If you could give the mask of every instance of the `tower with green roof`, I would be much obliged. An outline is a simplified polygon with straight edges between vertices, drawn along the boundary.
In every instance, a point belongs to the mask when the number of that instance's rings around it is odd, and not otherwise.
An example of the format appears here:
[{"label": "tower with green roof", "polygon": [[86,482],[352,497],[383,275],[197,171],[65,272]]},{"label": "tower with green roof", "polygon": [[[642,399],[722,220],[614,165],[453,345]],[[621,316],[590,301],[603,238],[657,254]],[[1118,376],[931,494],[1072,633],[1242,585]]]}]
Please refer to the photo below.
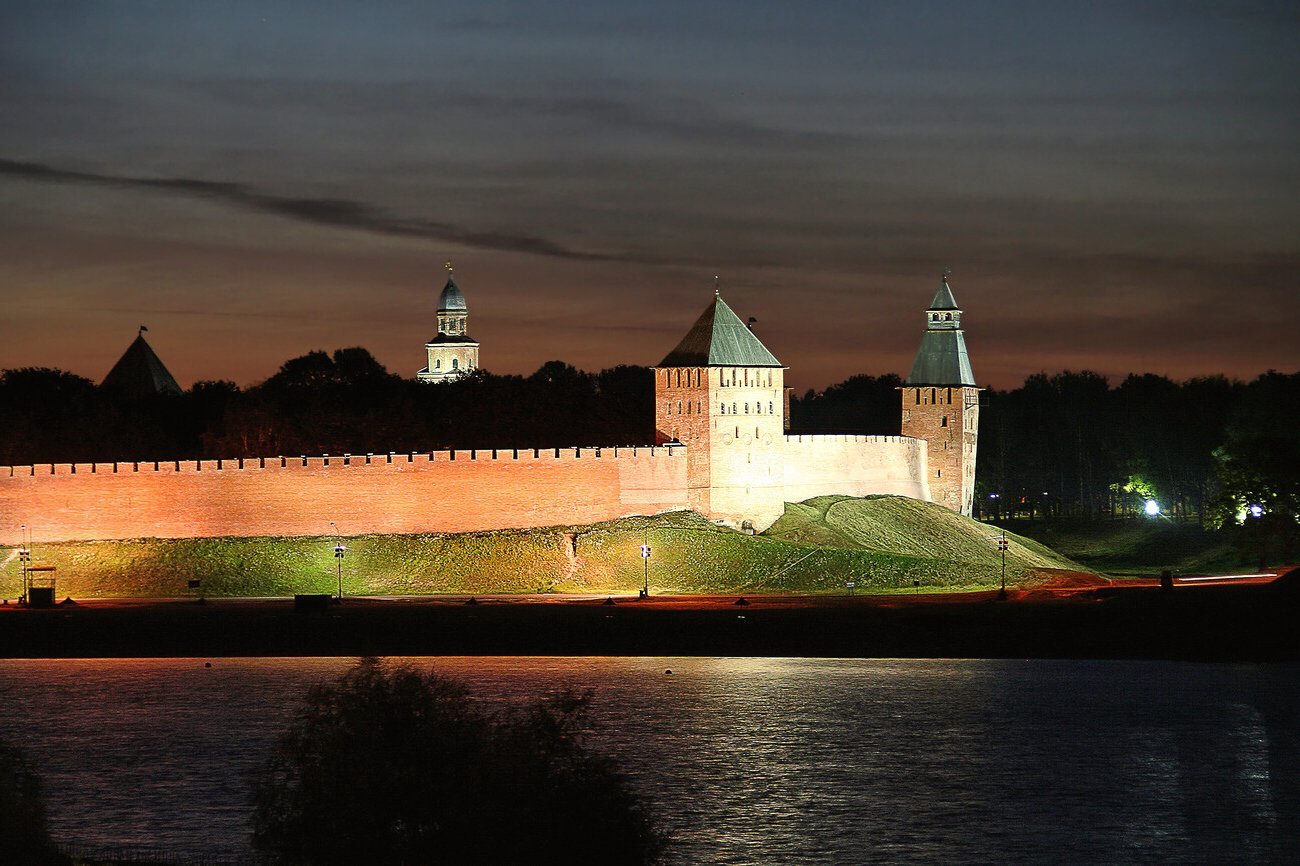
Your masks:
[{"label": "tower with green roof", "polygon": [[[698,513],[740,526],[744,521],[778,517],[784,489],[783,457],[785,424],[783,366],[715,291],[715,297],[677,346],[654,368],[656,436],[659,443],[675,441],[686,445],[689,504]],[[776,514],[768,515],[776,502]]]},{"label": "tower with green roof", "polygon": [[926,315],[926,329],[910,372],[902,387],[902,435],[925,440],[927,444],[927,467],[929,487],[933,500],[969,517],[972,512],[978,437],[979,391],[971,366],[961,324],[962,310],[958,307],[948,282],[951,271],[946,269]]}]

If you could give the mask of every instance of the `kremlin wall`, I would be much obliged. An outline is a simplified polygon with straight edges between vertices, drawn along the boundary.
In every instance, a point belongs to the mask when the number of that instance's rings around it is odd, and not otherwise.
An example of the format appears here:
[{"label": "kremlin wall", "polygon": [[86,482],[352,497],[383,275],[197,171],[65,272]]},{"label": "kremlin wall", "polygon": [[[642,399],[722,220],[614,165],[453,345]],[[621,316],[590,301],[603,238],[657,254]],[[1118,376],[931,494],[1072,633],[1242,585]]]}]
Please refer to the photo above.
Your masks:
[{"label": "kremlin wall", "polygon": [[[926,337],[902,393],[901,426],[924,436],[789,435],[782,373],[785,368],[718,296],[679,344],[655,369],[656,444],[647,446],[459,451],[0,467],[0,544],[19,544],[24,523],[35,542],[145,538],[329,535],[333,521],[342,535],[460,532],[592,523],[621,517],[690,508],[716,522],[761,532],[782,514],[785,504],[823,495],[895,494],[940,503],[970,514],[978,424],[978,397],[960,328],[960,317],[945,279],[928,312]],[[449,278],[442,307],[451,294],[459,335],[465,332],[466,307],[459,290]],[[140,337],[130,351],[151,361],[140,368],[157,381],[161,364]],[[430,363],[421,373],[436,369],[443,344],[435,338],[426,345]],[[463,340],[458,338],[445,351],[463,353]]]}]

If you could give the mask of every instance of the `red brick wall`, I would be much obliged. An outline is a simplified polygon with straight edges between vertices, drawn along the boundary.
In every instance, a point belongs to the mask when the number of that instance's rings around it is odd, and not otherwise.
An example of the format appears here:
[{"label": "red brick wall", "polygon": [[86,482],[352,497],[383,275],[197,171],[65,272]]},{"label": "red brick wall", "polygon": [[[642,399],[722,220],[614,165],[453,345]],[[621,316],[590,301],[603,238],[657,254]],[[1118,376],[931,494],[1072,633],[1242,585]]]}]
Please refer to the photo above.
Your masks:
[{"label": "red brick wall", "polygon": [[972,510],[978,437],[978,388],[956,387],[902,387],[902,435],[924,439],[928,444],[928,482],[934,501],[969,516]]},{"label": "red brick wall", "polygon": [[38,541],[158,537],[326,535],[333,520],[343,534],[445,532],[592,522],[680,507],[687,501],[685,447],[665,446],[653,448],[560,449],[443,452],[375,457],[289,458],[200,461],[0,467],[0,544],[19,543],[21,524],[27,524]]}]

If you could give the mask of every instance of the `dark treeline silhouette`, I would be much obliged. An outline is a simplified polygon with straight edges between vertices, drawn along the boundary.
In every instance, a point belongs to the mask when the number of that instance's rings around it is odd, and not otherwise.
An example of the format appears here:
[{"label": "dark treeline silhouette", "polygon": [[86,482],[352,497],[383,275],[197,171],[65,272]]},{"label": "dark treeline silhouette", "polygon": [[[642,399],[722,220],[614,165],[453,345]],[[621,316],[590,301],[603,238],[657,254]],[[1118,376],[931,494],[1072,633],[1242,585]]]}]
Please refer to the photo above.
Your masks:
[{"label": "dark treeline silhouette", "polygon": [[199,382],[181,396],[128,399],[72,374],[50,369],[19,369],[0,372],[0,465],[244,457],[457,449],[649,444],[653,442],[653,382],[648,368],[621,366],[589,374],[558,361],[548,362],[529,377],[494,375],[481,370],[452,383],[426,384],[392,375],[364,349],[350,348],[329,353],[317,351],[288,361],[266,381],[243,391],[232,382]]},{"label": "dark treeline silhouette", "polygon": [[[229,382],[199,382],[181,396],[131,400],[106,391],[85,378],[52,369],[22,369],[0,372],[0,465],[424,451],[448,449],[559,447],[653,443],[653,376],[645,367],[619,366],[591,374],[553,360],[528,376],[499,376],[481,370],[452,383],[424,384],[391,374],[362,348],[310,353],[288,361],[270,379],[244,390]],[[1094,372],[1034,374],[1018,389],[985,391],[980,430],[976,509],[985,517],[1090,519],[1133,514],[1150,497],[1169,515],[1214,526],[1231,518],[1245,505],[1259,504],[1265,514],[1293,518],[1300,513],[1300,375],[1269,372],[1246,384],[1214,376],[1178,382],[1156,375],[1131,375],[1115,386]],[[899,377],[862,375],[791,400],[792,432],[896,435],[899,430]]]}]

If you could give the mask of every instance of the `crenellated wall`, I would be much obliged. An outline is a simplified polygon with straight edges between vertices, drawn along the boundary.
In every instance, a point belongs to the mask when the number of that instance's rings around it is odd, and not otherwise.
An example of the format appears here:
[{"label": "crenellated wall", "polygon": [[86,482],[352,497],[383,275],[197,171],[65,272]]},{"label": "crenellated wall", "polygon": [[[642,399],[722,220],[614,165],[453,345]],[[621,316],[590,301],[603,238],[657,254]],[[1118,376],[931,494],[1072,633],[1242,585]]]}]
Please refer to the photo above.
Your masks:
[{"label": "crenellated wall", "polygon": [[342,534],[449,532],[593,522],[683,507],[687,499],[685,447],[657,447],[471,451],[315,457],[0,467],[0,544],[18,544],[21,524],[27,524],[38,541],[160,537],[327,535],[333,520]]},{"label": "crenellated wall", "polygon": [[[453,532],[588,523],[693,506],[687,459],[689,445],[662,445],[653,447],[472,451],[219,460],[0,467],[0,545],[21,542],[20,525],[27,524],[38,542],[153,537],[284,536],[327,535],[333,520],[342,534]],[[829,494],[855,495],[894,494],[929,500],[925,441],[904,437],[783,435],[761,448],[731,431],[709,449],[716,485],[707,517],[737,526],[747,520],[760,532],[780,516],[786,503]]]}]

